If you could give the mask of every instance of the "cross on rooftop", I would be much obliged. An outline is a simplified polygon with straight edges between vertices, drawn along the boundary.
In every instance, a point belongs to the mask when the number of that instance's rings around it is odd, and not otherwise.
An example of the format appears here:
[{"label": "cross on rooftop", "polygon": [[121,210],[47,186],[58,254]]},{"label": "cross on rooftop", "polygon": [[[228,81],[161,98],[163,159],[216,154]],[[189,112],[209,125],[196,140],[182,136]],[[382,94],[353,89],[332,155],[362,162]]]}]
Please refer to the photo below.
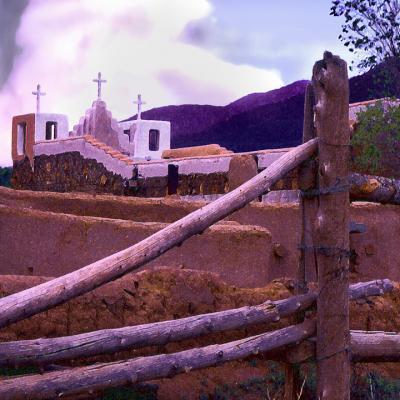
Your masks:
[{"label": "cross on rooftop", "polygon": [[37,84],[37,86],[36,91],[33,91],[32,94],[36,96],[36,113],[39,114],[40,112],[40,96],[43,96],[47,94],[45,92],[41,92],[41,88],[40,84]]},{"label": "cross on rooftop", "polygon": [[93,79],[93,82],[97,82],[98,86],[98,100],[101,100],[101,84],[107,82],[107,80],[102,79],[101,72],[98,72],[98,76],[97,79]]},{"label": "cross on rooftop", "polygon": [[140,107],[144,104],[146,104],[146,102],[142,101],[141,94],[138,94],[138,99],[137,101],[133,101],[133,103],[138,105],[137,120],[141,120],[141,115],[142,107]]}]

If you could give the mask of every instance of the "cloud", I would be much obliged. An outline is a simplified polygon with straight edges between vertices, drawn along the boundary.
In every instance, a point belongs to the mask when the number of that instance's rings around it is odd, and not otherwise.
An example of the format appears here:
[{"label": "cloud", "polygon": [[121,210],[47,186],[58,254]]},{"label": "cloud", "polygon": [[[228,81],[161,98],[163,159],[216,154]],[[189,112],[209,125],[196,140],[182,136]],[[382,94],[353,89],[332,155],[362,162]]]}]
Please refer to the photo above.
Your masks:
[{"label": "cloud", "polygon": [[340,32],[340,26],[335,18],[329,15],[331,0],[305,0],[301,2],[293,0],[287,0],[284,5],[280,2],[270,2],[254,0],[251,4],[238,0],[232,0],[228,2],[212,0],[214,5],[212,13],[188,23],[180,36],[180,40],[207,50],[227,61],[239,65],[244,63],[259,68],[275,68],[280,71],[285,82],[289,83],[293,81],[310,77],[312,66],[315,61],[321,58],[324,50],[328,49],[348,60],[350,54],[337,38]]},{"label": "cloud", "polygon": [[47,112],[66,113],[70,118],[70,130],[96,97],[96,87],[91,81],[100,70],[107,81],[102,94],[109,108],[119,120],[136,113],[132,102],[140,92],[149,108],[166,105],[186,103],[225,104],[251,92],[269,90],[283,85],[279,71],[234,64],[223,60],[208,50],[178,40],[188,23],[204,18],[211,14],[213,8],[207,0],[112,0],[31,0],[22,18],[16,37],[16,42],[23,50],[16,58],[12,72],[0,93],[0,164],[10,164],[10,141],[11,119],[13,115],[33,112],[36,99],[30,94],[38,82],[47,94],[42,101],[42,111]]},{"label": "cloud", "polygon": [[5,0],[0,0],[0,76],[0,89],[11,72],[15,57],[18,53],[19,49],[15,42],[15,35],[20,22],[21,16],[28,3],[28,0],[15,0],[11,1]]}]

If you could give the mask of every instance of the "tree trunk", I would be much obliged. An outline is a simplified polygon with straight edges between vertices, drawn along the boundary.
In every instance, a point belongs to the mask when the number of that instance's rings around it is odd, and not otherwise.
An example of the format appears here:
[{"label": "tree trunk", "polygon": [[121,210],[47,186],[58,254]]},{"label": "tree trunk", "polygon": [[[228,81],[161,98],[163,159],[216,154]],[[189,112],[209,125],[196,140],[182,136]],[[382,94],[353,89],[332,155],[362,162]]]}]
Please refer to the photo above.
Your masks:
[{"label": "tree trunk", "polygon": [[323,59],[314,65],[312,81],[316,98],[315,119],[318,141],[319,173],[319,206],[317,220],[317,256],[319,296],[317,302],[317,397],[322,400],[343,400],[350,399],[349,318],[348,274],[349,270],[349,192],[348,186],[349,164],[349,144],[350,136],[348,119],[349,107],[349,88],[346,62],[326,51]]},{"label": "tree trunk", "polygon": [[142,266],[158,257],[170,249],[180,244],[193,235],[201,233],[211,225],[238,210],[267,191],[274,183],[314,154],[317,146],[317,140],[312,140],[292,150],[284,155],[262,172],[230,193],[183,218],[145,239],[139,243],[80,269],[50,281],[7,297],[0,299],[0,328],[38,313],[77,297]]},{"label": "tree trunk", "polygon": [[213,345],[184,351],[177,353],[132,359],[127,361],[95,365],[46,373],[41,375],[33,375],[3,380],[0,386],[0,396],[1,400],[38,399],[44,399],[61,398],[68,395],[75,395],[82,392],[89,392],[105,388],[136,383],[173,376],[180,373],[202,368],[218,365],[225,362],[242,359],[254,354],[277,351],[310,337],[315,333],[315,321],[309,320],[297,326],[293,326],[224,344]]},{"label": "tree trunk", "polygon": [[[149,346],[163,345],[170,342],[174,342],[209,334],[210,333],[243,328],[258,324],[266,324],[276,322],[283,318],[307,309],[315,303],[317,296],[315,292],[278,301],[268,301],[260,305],[223,311],[174,320],[121,328],[100,330],[71,336],[0,343],[0,366],[43,365],[78,358],[93,356]],[[389,292],[393,289],[393,284],[388,280],[379,280],[352,285],[349,289],[349,295],[350,299],[356,299],[379,295]]]}]

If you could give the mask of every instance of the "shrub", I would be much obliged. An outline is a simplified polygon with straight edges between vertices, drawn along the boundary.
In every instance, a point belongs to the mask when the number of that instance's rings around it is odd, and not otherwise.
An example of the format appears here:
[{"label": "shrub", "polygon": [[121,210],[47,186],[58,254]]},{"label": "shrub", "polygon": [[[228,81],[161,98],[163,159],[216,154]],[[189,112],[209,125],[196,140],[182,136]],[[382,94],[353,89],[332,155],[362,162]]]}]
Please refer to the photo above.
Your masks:
[{"label": "shrub", "polygon": [[11,186],[10,180],[11,182],[12,168],[13,167],[0,167],[0,186],[4,186],[9,187]]},{"label": "shrub", "polygon": [[362,111],[357,114],[358,121],[357,126],[351,140],[351,144],[353,147],[353,166],[356,171],[369,174],[377,174],[390,177],[400,177],[400,106],[391,103],[379,101],[378,102]]}]

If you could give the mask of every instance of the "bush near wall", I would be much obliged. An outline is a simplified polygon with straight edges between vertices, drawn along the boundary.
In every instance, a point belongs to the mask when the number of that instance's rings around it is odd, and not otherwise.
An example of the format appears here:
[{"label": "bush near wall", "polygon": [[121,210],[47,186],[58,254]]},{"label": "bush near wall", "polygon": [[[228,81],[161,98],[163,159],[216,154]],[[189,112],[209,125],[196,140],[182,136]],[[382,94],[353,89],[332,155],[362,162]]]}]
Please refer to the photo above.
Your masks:
[{"label": "bush near wall", "polygon": [[2,186],[11,187],[11,183],[12,167],[0,167],[0,186]]},{"label": "bush near wall", "polygon": [[392,178],[400,178],[400,106],[380,102],[368,107],[363,111],[357,114],[358,122],[352,137],[351,142],[353,149],[352,161],[354,170],[358,172],[376,175],[380,175]]}]

